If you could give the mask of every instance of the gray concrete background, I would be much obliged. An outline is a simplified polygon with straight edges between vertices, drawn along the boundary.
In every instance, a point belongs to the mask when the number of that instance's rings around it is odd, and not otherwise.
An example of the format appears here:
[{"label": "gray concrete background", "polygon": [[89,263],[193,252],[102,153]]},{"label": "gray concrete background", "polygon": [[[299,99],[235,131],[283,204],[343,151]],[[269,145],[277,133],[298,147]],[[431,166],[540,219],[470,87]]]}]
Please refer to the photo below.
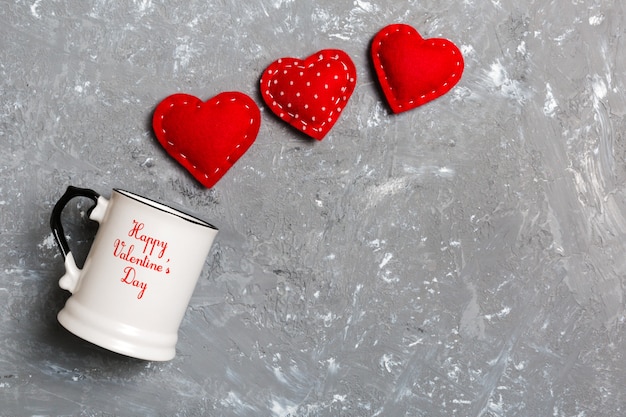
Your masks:
[{"label": "gray concrete background", "polygon": [[[625,302],[626,264],[625,7],[621,0],[500,1],[241,0],[171,2],[149,1],[28,1],[0,2],[0,260],[0,416],[8,416],[504,416],[621,416],[626,414]],[[167,363],[143,362],[112,354],[72,336],[57,324],[55,316],[69,295],[56,285],[64,267],[47,225],[52,206],[69,184],[93,188],[108,196],[112,187],[121,187],[165,201],[182,204],[216,224],[220,230],[180,330],[177,358]],[[151,112],[161,99],[178,91],[207,99],[222,91],[241,91],[252,96],[262,109],[262,127],[256,142],[214,189],[204,190],[160,148],[150,129]],[[305,57],[323,48],[343,48],[356,63],[359,84],[341,118],[322,142],[308,140],[270,114],[259,99],[258,80],[265,67],[281,56]],[[409,23],[425,37],[445,37],[459,45],[467,64],[461,82],[446,96],[404,114],[391,115],[369,68],[369,43],[378,29],[393,22]],[[75,251],[85,254],[95,228],[81,220],[89,204],[80,201],[68,215]]]}]

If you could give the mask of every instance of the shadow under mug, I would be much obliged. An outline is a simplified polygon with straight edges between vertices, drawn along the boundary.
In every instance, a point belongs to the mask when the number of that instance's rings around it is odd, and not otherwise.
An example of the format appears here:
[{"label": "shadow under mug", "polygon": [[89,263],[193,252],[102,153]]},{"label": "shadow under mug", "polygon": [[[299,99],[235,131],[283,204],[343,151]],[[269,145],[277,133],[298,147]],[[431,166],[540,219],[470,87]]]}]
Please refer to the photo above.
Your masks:
[{"label": "shadow under mug", "polygon": [[[115,352],[144,360],[165,361],[174,358],[179,328],[196,284],[217,232],[217,228],[198,218],[171,207],[121,189],[114,189],[109,200],[92,190],[70,186],[54,207],[50,221],[51,229],[65,259],[65,273],[59,281],[60,287],[72,293],[58,316],[59,322],[72,333],[90,342]],[[75,197],[86,197],[94,202],[89,218],[98,222],[99,227],[82,269],[78,268],[69,247],[61,222],[62,209]]]}]

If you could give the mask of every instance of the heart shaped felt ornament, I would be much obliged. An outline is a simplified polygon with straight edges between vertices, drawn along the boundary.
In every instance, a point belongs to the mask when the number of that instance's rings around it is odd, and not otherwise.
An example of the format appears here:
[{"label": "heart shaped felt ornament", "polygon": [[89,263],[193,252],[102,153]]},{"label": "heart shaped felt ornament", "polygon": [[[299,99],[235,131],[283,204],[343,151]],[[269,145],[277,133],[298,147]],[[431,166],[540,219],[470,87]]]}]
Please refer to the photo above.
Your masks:
[{"label": "heart shaped felt ornament", "polygon": [[371,55],[376,73],[383,92],[393,112],[398,113],[406,111],[426,103],[445,94],[457,84],[461,77],[464,67],[463,57],[457,46],[447,39],[435,38],[425,39],[411,26],[404,24],[393,24],[383,28],[373,39],[371,49]]},{"label": "heart shaped felt ornament", "polygon": [[291,58],[287,57],[278,59],[268,66],[263,73],[260,82],[261,94],[269,109],[282,120],[309,136],[321,141],[337,121],[354,90],[356,83],[356,71],[354,63],[345,52],[335,49],[324,49],[304,59]]},{"label": "heart shaped felt ornament", "polygon": [[185,168],[202,184],[208,188],[212,188],[249,148],[257,137],[260,127],[260,110],[254,101],[248,96],[239,92],[223,92],[205,102],[191,95],[179,93],[169,96],[157,105],[153,117],[153,130],[159,142],[172,157]]}]

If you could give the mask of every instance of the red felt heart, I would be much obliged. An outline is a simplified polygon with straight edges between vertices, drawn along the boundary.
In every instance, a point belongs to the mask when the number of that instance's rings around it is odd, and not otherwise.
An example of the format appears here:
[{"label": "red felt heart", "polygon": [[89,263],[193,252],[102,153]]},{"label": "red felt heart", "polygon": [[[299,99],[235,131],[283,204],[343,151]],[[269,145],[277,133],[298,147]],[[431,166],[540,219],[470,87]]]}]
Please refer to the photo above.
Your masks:
[{"label": "red felt heart", "polygon": [[356,72],[355,65],[347,54],[341,50],[327,49],[318,52],[303,60],[295,58],[281,58],[269,65],[263,73],[260,81],[262,97],[271,110],[281,119],[306,134],[318,140],[322,140],[336,122],[354,90],[356,83]]},{"label": "red felt heart", "polygon": [[175,94],[166,98],[156,107],[153,118],[153,129],[158,140],[168,153],[194,176],[200,183],[209,188],[216,184],[219,180],[248,149],[256,139],[260,126],[260,110],[251,98],[241,92],[223,92],[205,102],[193,96],[185,94]]},{"label": "red felt heart", "polygon": [[462,54],[455,44],[448,40],[439,38],[423,39],[419,33],[412,27],[404,24],[392,24],[384,28],[376,34],[372,42],[371,53],[375,70],[379,81],[386,98],[393,112],[398,113],[417,107],[445,94],[460,80],[464,67]]}]

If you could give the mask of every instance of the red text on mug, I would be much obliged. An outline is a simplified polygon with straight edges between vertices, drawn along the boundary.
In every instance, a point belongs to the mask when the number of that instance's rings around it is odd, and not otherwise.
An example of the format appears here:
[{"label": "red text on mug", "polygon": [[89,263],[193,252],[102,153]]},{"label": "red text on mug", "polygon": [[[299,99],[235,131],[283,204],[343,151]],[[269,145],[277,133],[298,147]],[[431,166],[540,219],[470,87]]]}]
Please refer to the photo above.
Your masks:
[{"label": "red text on mug", "polygon": [[117,258],[123,260],[132,265],[124,267],[123,274],[120,281],[125,284],[138,288],[139,292],[136,298],[141,299],[147,289],[147,283],[137,279],[138,273],[136,267],[140,267],[157,273],[170,274],[170,269],[168,266],[170,259],[165,257],[168,246],[167,241],[154,237],[144,233],[145,224],[136,220],[132,220],[132,226],[127,234],[128,240],[118,238],[114,241],[113,248],[113,255]]}]

